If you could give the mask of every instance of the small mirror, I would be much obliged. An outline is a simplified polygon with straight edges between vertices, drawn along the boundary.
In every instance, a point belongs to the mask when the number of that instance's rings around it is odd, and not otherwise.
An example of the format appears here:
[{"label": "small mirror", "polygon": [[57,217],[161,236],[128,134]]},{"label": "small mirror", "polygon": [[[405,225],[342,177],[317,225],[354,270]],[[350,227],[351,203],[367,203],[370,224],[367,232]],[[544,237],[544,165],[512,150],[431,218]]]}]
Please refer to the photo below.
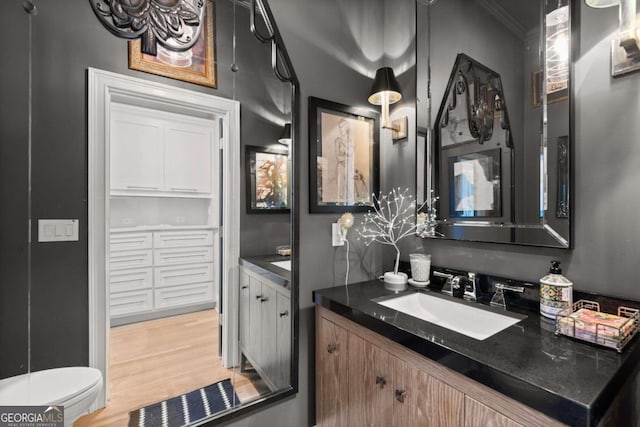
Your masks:
[{"label": "small mirror", "polygon": [[418,96],[428,101],[418,105],[418,153],[424,153],[418,160],[418,197],[426,201],[419,220],[423,237],[441,238],[568,248],[571,244],[570,161],[571,157],[570,106],[570,53],[571,5],[565,1],[530,0],[442,1],[418,2]]}]

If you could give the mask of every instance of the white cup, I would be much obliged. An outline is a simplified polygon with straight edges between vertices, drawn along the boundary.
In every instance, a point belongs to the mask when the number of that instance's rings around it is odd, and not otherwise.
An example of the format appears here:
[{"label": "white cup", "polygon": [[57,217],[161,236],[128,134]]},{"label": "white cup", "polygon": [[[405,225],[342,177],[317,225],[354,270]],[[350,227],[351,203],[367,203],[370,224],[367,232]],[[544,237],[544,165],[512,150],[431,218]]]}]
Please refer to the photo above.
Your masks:
[{"label": "white cup", "polygon": [[413,280],[419,282],[425,282],[429,280],[430,275],[431,255],[425,254],[410,254],[410,261],[412,277]]}]

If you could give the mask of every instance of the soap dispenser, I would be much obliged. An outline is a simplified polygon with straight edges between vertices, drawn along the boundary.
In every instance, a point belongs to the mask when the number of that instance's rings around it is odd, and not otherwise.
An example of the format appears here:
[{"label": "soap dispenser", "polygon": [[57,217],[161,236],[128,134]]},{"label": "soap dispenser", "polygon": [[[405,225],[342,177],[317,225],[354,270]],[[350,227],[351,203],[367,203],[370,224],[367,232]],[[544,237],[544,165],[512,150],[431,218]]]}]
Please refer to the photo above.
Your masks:
[{"label": "soap dispenser", "polygon": [[562,272],[559,266],[560,262],[556,260],[552,260],[549,274],[540,279],[540,313],[544,316],[553,319],[555,319],[558,312],[573,305],[573,283],[561,274]]}]

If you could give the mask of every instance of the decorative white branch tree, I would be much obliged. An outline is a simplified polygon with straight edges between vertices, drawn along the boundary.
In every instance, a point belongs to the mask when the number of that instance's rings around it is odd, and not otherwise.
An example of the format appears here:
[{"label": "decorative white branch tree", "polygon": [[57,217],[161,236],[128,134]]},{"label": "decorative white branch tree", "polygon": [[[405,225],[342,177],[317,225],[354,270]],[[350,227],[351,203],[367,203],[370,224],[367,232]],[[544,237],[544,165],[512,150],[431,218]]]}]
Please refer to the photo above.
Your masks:
[{"label": "decorative white branch tree", "polygon": [[400,257],[400,250],[398,246],[398,242],[407,236],[416,234],[417,227],[415,219],[416,211],[416,204],[413,196],[409,194],[409,188],[403,191],[399,188],[392,190],[389,194],[377,196],[373,195],[374,203],[373,210],[365,214],[364,220],[357,232],[364,241],[367,246],[374,242],[383,244],[393,246],[396,251],[396,259],[393,274],[398,277],[398,272]]}]

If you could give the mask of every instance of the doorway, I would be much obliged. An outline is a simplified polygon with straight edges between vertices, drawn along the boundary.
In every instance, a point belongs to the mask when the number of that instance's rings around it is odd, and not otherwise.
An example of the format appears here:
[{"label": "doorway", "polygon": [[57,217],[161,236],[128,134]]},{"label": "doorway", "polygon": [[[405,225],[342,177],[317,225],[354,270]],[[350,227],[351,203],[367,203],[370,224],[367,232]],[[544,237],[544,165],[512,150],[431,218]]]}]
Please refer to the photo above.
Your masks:
[{"label": "doorway", "polygon": [[[89,68],[89,344],[90,365],[102,370],[106,386],[93,410],[106,406],[109,393],[109,326],[160,321],[165,318],[202,314],[210,324],[219,323],[221,367],[229,369],[237,365],[237,296],[239,237],[239,140],[239,104],[235,101]],[[121,229],[114,233],[114,225]],[[157,149],[160,140],[163,149]]]}]

